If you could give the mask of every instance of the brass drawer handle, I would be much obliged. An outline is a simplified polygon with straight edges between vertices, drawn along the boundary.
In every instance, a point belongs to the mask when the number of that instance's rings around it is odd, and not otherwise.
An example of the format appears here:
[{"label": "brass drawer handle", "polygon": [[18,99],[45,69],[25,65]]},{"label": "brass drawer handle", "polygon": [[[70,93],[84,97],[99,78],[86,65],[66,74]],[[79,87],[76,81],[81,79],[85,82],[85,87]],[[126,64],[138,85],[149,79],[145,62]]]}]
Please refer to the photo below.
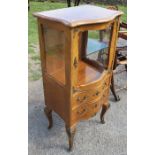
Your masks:
[{"label": "brass drawer handle", "polygon": [[77,114],[80,115],[82,115],[85,111],[86,113],[86,109],[81,110],[83,111],[77,111]]},{"label": "brass drawer handle", "polygon": [[97,97],[100,93],[98,90],[96,93],[96,95]]},{"label": "brass drawer handle", "polygon": [[77,99],[78,102],[82,102],[86,100],[88,97],[86,96],[84,96],[81,100],[79,96]]},{"label": "brass drawer handle", "polygon": [[97,96],[101,93],[99,91],[95,91],[97,92],[92,96]]},{"label": "brass drawer handle", "polygon": [[107,85],[107,83],[105,81],[103,85],[102,84],[102,89],[104,89]]}]

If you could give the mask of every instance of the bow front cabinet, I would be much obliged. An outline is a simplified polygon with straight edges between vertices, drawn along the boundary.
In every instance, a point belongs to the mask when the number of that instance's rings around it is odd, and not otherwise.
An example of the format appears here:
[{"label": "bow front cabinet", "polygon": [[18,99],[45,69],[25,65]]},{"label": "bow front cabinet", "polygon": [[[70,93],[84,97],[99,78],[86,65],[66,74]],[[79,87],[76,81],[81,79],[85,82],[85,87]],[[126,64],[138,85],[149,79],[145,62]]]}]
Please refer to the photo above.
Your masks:
[{"label": "bow front cabinet", "polygon": [[48,119],[49,124],[48,128],[52,128],[52,111],[56,112],[60,117],[64,120],[69,141],[69,150],[71,150],[73,145],[73,140],[76,129],[76,125],[79,121],[88,119],[94,116],[101,109],[100,119],[102,124],[104,121],[104,115],[109,106],[108,101],[110,86],[110,84],[115,55],[116,44],[119,26],[119,20],[122,12],[107,9],[90,5],[83,5],[81,6],[61,9],[42,12],[34,13],[34,16],[37,17],[39,34],[40,51],[42,71],[45,102],[45,113]]}]

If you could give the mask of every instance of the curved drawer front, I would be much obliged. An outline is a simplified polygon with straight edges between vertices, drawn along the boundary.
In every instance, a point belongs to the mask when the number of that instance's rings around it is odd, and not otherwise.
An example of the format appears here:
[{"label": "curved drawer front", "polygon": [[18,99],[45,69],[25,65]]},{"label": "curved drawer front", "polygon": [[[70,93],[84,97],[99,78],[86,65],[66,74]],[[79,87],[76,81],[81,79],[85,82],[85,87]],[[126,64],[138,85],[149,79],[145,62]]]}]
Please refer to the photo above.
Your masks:
[{"label": "curved drawer front", "polygon": [[109,94],[105,93],[106,90],[109,89],[111,77],[108,73],[107,76],[106,74],[100,82],[95,85],[93,84],[90,88],[90,84],[89,86],[85,86],[79,87],[77,92],[74,93],[72,103],[72,107],[73,109],[76,108],[81,105],[86,103],[91,102],[93,103],[101,99],[103,95],[105,96]]},{"label": "curved drawer front", "polygon": [[94,116],[100,109],[101,107],[103,98],[101,98],[101,99],[93,103],[86,103],[80,106],[72,111],[72,115],[71,117],[73,122],[76,121],[74,122],[87,119]]},{"label": "curved drawer front", "polygon": [[105,90],[103,94],[102,104],[108,106],[109,102],[108,104],[109,96],[110,89],[109,88]]}]

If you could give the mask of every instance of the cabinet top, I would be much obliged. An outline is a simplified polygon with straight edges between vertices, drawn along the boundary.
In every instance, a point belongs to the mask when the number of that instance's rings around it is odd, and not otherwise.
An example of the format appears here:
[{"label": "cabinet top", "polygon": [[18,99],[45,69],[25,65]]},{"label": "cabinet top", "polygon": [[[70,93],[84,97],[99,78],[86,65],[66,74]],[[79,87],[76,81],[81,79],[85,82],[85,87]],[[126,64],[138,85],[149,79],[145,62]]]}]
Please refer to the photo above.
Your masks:
[{"label": "cabinet top", "polygon": [[114,18],[123,14],[123,12],[119,11],[111,10],[96,6],[90,5],[79,5],[81,6],[66,8],[54,10],[46,11],[35,13],[34,12],[34,16],[39,17],[37,18],[42,18],[53,21],[60,22],[65,25],[71,27],[73,27],[88,24],[102,23],[110,21],[114,19]]}]

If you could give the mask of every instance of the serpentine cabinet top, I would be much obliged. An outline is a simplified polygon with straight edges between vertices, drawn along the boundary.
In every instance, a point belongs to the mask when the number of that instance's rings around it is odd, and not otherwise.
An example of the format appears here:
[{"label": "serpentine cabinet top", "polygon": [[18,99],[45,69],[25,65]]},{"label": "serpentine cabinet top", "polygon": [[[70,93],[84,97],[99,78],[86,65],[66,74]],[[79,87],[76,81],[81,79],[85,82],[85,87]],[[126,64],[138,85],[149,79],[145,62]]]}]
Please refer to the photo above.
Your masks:
[{"label": "serpentine cabinet top", "polygon": [[79,5],[81,6],[66,8],[54,10],[46,11],[35,13],[34,12],[34,16],[45,19],[53,21],[59,22],[66,25],[67,26],[71,27],[75,27],[77,26],[89,24],[102,23],[110,21],[114,19],[114,18],[123,14],[123,12],[119,11],[111,10],[96,6],[90,5]]}]

